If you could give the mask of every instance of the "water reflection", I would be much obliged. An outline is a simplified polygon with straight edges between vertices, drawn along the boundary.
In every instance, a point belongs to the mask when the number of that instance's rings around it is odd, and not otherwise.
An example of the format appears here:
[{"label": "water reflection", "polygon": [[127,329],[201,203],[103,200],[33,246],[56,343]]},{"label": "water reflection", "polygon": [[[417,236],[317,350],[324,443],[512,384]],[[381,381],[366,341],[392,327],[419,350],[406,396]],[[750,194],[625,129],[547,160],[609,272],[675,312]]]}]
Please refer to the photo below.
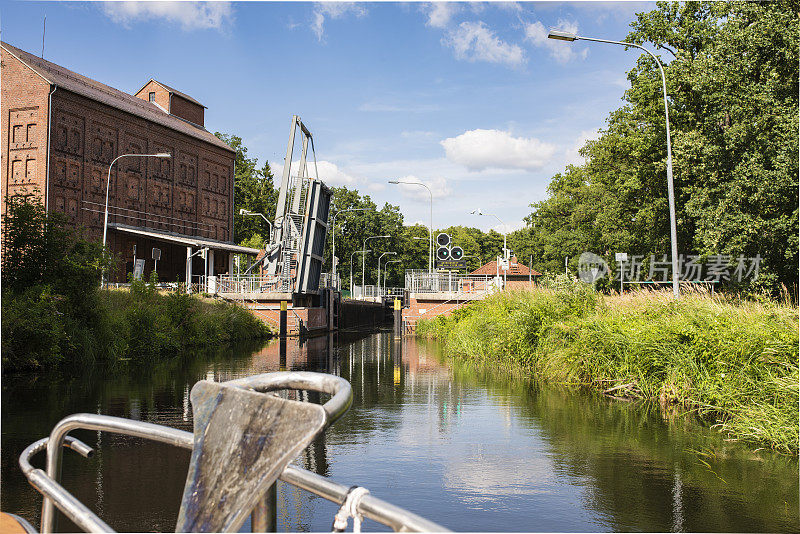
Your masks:
[{"label": "water reflection", "polygon": [[[67,414],[85,411],[128,417],[191,430],[190,387],[199,379],[223,381],[251,374],[286,369],[331,372],[351,381],[355,399],[350,412],[303,452],[297,463],[346,485],[362,484],[379,496],[458,531],[596,531],[600,530],[689,531],[798,531],[798,460],[727,445],[716,432],[700,427],[685,418],[666,423],[656,409],[538,386],[501,370],[445,359],[437,344],[407,338],[396,342],[391,333],[369,335],[329,335],[305,341],[272,342],[264,346],[242,346],[214,353],[199,354],[117,373],[100,371],[68,380],[55,377],[4,379],[2,414],[2,508],[38,521],[40,499],[22,478],[15,460],[23,447],[47,433],[56,421]],[[63,484],[119,531],[173,530],[190,453],[138,439],[88,432],[76,435],[99,449],[90,461],[66,452]],[[329,531],[336,506],[281,482],[279,489],[278,529],[282,531]],[[301,401],[325,402],[318,394],[300,394]],[[364,528],[386,530],[369,521]]]}]

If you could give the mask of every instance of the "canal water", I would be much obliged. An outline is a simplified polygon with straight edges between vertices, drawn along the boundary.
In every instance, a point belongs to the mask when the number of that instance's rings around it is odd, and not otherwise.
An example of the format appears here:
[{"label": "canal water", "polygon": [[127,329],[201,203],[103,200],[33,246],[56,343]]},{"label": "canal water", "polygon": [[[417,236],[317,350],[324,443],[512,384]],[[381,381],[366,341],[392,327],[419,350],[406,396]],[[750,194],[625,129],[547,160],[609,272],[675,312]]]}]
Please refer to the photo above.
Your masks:
[{"label": "canal water", "polygon": [[[22,515],[38,525],[41,499],[22,477],[16,460],[22,448],[46,434],[61,417],[78,412],[101,413],[157,423],[192,431],[189,389],[198,379],[223,380],[284,369],[330,372],[346,378],[353,385],[354,401],[350,412],[304,452],[297,462],[303,467],[347,485],[362,484],[375,495],[457,531],[798,531],[798,459],[727,443],[716,431],[699,426],[688,417],[665,417],[657,408],[539,386],[501,369],[479,368],[445,358],[437,343],[410,339],[394,342],[390,332],[359,335],[342,334],[280,345],[276,340],[264,346],[241,346],[149,364],[121,363],[123,369],[85,373],[77,377],[4,377],[2,393],[2,510]],[[173,531],[189,461],[189,452],[130,437],[84,431],[73,434],[98,449],[91,460],[65,450],[62,484],[119,531]],[[336,505],[279,482],[278,531],[330,531]],[[367,519],[365,530],[387,530]],[[63,519],[58,525],[64,530],[75,529]],[[33,464],[42,466],[41,454]]]}]

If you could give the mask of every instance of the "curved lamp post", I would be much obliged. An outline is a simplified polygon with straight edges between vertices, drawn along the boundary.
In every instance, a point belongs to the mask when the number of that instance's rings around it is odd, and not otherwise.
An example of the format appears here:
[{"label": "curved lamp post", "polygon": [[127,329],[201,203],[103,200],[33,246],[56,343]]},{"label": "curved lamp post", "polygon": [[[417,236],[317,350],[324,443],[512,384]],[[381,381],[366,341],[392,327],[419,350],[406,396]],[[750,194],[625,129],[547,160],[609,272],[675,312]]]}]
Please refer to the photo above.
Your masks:
[{"label": "curved lamp post", "polygon": [[[171,153],[156,153],[154,154],[123,154],[118,156],[110,163],[107,178],[106,196],[105,203],[103,236],[102,245],[104,256],[105,252],[107,239],[108,215],[108,209],[111,173],[113,166],[119,159],[126,157],[153,157],[166,159],[171,158]],[[105,270],[103,269],[101,276],[101,284],[102,286],[105,279]]]},{"label": "curved lamp post", "polygon": [[428,186],[420,182],[416,182],[397,180],[392,180],[387,182],[393,184],[401,184],[416,185],[424,187],[428,190],[430,197],[430,216],[429,239],[429,267],[428,271],[430,274],[433,270],[433,232],[432,234],[433,227],[432,223],[433,203],[433,197],[432,192]]},{"label": "curved lamp post", "polygon": [[353,295],[354,286],[353,265],[353,258],[354,254],[359,253],[365,254],[367,252],[371,252],[371,250],[356,250],[351,253],[350,271],[351,293],[351,299]]},{"label": "curved lamp post", "polygon": [[[369,208],[352,208],[339,211],[333,215],[332,222],[332,279],[335,280],[337,263],[335,253],[335,226],[336,218],[339,214],[348,212],[359,211],[365,211]],[[352,278],[352,266],[351,268],[351,280]],[[351,255],[351,263],[352,261],[352,253]]]},{"label": "curved lamp post", "polygon": [[270,241],[271,241],[273,230],[273,225],[264,214],[256,212],[252,212],[243,208],[238,211],[241,216],[260,216],[268,223],[270,231]]},{"label": "curved lamp post", "polygon": [[[505,227],[505,224],[500,219],[497,215],[483,213],[480,209],[470,212],[473,214],[481,216],[491,216],[495,217],[501,225]],[[508,260],[507,238],[507,234],[504,230],[503,235],[504,239],[503,252],[503,256],[504,260]],[[506,287],[507,273],[507,268],[504,272],[504,288]]]},{"label": "curved lamp post", "polygon": [[[365,252],[362,256],[362,292],[363,292],[365,285]],[[366,253],[366,245],[367,241],[371,239],[384,238],[390,238],[390,235],[382,235],[380,236],[374,236],[368,237],[364,240],[364,244],[363,249]]]},{"label": "curved lamp post", "polygon": [[665,109],[667,152],[667,178],[670,219],[671,245],[673,280],[673,291],[675,298],[679,298],[680,294],[679,287],[678,257],[677,242],[676,216],[674,192],[672,162],[670,129],[665,75],[662,64],[656,55],[642,46],[633,43],[578,36],[574,33],[558,30],[551,30],[547,37],[551,39],[567,41],[583,40],[613,44],[641,49],[651,56],[655,61],[659,68],[662,80],[663,97]]},{"label": "curved lamp post", "polygon": [[398,253],[394,252],[385,252],[379,256],[378,261],[378,271],[377,275],[378,289],[378,294],[379,298],[381,296],[380,271],[380,263],[383,256],[388,255],[395,255]]}]

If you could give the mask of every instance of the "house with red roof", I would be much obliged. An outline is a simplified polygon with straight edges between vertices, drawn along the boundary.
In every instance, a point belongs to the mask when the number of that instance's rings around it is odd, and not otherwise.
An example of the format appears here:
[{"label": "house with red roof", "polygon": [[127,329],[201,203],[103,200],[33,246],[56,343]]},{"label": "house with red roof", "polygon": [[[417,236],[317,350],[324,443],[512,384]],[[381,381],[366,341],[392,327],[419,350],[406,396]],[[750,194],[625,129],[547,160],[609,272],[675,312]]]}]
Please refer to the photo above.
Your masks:
[{"label": "house with red roof", "polygon": [[[506,274],[506,289],[522,289],[532,286],[533,282],[537,276],[541,276],[541,274],[518,261],[517,256],[512,256],[509,263],[509,268]],[[470,275],[478,275],[503,276],[504,272],[501,267],[498,267],[496,259],[487,263],[470,273]]]}]

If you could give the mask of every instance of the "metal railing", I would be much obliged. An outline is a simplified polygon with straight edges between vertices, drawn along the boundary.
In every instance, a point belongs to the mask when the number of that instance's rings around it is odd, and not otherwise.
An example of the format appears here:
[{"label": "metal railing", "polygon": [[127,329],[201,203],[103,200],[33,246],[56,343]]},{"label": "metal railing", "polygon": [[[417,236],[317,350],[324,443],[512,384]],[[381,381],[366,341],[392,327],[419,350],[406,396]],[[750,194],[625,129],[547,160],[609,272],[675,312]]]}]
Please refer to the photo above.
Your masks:
[{"label": "metal railing", "polygon": [[[65,446],[88,458],[93,454],[93,448],[66,434],[77,429],[111,432],[155,441],[191,450],[195,447],[195,437],[192,433],[156,424],[97,414],[83,413],[69,416],[59,422],[48,437],[40,439],[24,449],[19,459],[19,465],[30,484],[43,495],[41,531],[47,533],[53,532],[56,507],[80,528],[88,532],[114,532],[109,525],[60,485],[62,451]],[[324,429],[330,426],[347,411],[352,403],[352,390],[349,382],[337,376],[308,372],[279,372],[252,376],[227,382],[220,385],[262,392],[290,389],[318,391],[332,396],[322,407],[325,415]],[[397,531],[445,531],[446,529],[413,513],[367,494],[358,501],[355,507],[357,512]],[[304,469],[289,465],[277,476],[280,480],[343,506],[351,489]],[[252,511],[252,531],[264,531],[269,506],[274,514],[277,504],[277,492],[267,491]],[[46,450],[47,456],[46,471],[33,467],[29,460],[36,454]]]},{"label": "metal railing", "polygon": [[330,273],[323,272],[320,276],[320,280],[319,285],[320,288],[332,288],[337,290],[341,290],[341,276],[337,273],[335,277]]},{"label": "metal railing", "polygon": [[497,278],[489,275],[466,275],[450,272],[442,273],[438,272],[430,273],[426,271],[406,271],[406,288],[412,293],[461,293],[469,295],[479,294],[493,291],[499,288]]},{"label": "metal railing", "polygon": [[224,293],[247,294],[276,292],[280,292],[285,285],[284,277],[280,276],[258,275],[239,276],[235,275],[219,275],[217,282],[217,293]]}]

